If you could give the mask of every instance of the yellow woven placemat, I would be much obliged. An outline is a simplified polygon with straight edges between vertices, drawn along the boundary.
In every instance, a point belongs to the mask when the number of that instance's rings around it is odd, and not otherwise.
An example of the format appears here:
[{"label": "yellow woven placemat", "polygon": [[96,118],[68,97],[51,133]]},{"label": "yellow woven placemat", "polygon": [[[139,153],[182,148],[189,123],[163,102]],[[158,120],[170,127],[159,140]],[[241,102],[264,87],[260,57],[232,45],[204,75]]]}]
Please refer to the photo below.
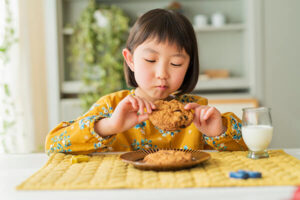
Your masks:
[{"label": "yellow woven placemat", "polygon": [[[300,160],[287,154],[281,150],[269,150],[270,158],[264,159],[254,160],[246,158],[247,152],[243,151],[231,152],[211,152],[212,159],[194,168],[190,169],[171,172],[142,171],[135,168],[131,165],[126,164],[120,160],[119,155],[93,155],[88,162],[84,162],[73,164],[70,163],[71,156],[60,153],[51,156],[45,166],[17,187],[20,190],[45,190],[90,189],[134,188],[174,188],[197,187],[217,187],[240,186],[255,186],[288,185],[300,185]],[[236,171],[240,169],[262,172],[263,178],[242,180],[229,178],[228,175],[230,171]]]}]

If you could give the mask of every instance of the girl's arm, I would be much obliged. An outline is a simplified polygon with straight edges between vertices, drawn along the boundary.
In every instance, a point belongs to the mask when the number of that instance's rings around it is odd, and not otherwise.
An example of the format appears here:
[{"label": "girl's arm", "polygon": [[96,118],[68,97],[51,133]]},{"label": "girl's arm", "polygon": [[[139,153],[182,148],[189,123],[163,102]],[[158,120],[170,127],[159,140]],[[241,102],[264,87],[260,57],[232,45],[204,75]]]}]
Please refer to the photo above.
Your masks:
[{"label": "girl's arm", "polygon": [[203,138],[205,142],[204,147],[208,149],[212,148],[218,150],[247,150],[247,147],[244,142],[242,138],[241,127],[241,120],[234,114],[230,112],[222,114],[214,107],[207,106],[207,100],[201,97],[193,95],[186,95],[185,100],[188,104],[184,107],[187,109],[195,109],[195,116],[194,123],[198,130],[203,134]]},{"label": "girl's arm", "polygon": [[47,135],[46,140],[45,149],[48,154],[53,153],[60,152],[80,154],[85,154],[97,151],[105,148],[114,140],[113,136],[106,137],[102,137],[95,132],[94,127],[96,122],[101,119],[105,119],[111,117],[113,110],[113,106],[111,102],[111,96],[105,96],[100,99],[91,107],[87,113],[80,117],[75,120],[66,122],[62,122],[56,127]]},{"label": "girl's arm", "polygon": [[116,134],[125,131],[139,123],[148,119],[148,113],[144,112],[146,107],[147,112],[151,112],[153,108],[155,108],[154,104],[137,97],[135,97],[124,92],[119,92],[103,97],[97,101],[87,113],[74,121],[64,122],[61,123],[49,133],[46,139],[46,150],[48,154],[56,152],[67,152],[79,154],[85,154],[97,151],[97,152],[102,151],[108,147],[114,140]]},{"label": "girl's arm", "polygon": [[208,145],[214,149],[219,150],[227,150],[231,151],[238,150],[246,150],[248,149],[246,145],[243,140],[242,135],[241,128],[242,126],[241,121],[234,113],[228,112],[222,114],[222,121],[223,125],[228,129],[220,135],[218,136],[212,137],[204,135],[203,136],[206,145]]}]

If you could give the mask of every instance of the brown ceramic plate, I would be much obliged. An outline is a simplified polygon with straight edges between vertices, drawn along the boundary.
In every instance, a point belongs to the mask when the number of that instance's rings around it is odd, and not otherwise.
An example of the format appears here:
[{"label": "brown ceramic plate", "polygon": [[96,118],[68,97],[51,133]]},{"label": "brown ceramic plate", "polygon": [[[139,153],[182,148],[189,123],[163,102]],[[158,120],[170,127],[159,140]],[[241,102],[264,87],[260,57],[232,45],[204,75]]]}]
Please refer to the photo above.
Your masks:
[{"label": "brown ceramic plate", "polygon": [[190,152],[192,155],[192,160],[189,162],[177,163],[166,165],[158,165],[146,163],[143,160],[146,155],[159,151],[159,149],[149,149],[147,150],[141,150],[129,152],[123,154],[119,157],[126,163],[128,163],[139,169],[146,170],[164,171],[169,170],[177,170],[189,168],[193,167],[201,163],[210,159],[210,154],[202,151],[200,150],[193,150],[173,149],[163,149],[166,150],[170,150],[179,151]]}]

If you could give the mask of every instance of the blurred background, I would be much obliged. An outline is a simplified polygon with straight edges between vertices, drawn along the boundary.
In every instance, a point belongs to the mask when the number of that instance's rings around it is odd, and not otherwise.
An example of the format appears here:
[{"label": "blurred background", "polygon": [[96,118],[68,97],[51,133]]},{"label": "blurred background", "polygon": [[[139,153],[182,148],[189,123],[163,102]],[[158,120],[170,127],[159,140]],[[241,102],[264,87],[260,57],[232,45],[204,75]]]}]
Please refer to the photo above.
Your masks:
[{"label": "blurred background", "polygon": [[199,81],[193,93],[208,98],[210,105],[215,106],[222,112],[233,111],[241,118],[243,107],[270,106],[274,128],[274,133],[271,148],[300,148],[300,38],[300,1],[296,0],[182,0],[178,1],[162,0],[7,0],[0,0],[0,153],[23,153],[44,151],[44,145],[46,134],[61,121],[73,120],[84,113],[100,96],[122,89],[127,89],[123,76],[121,51],[124,46],[130,28],[139,16],[151,9],[158,8],[172,9],[185,15],[193,24],[198,41],[200,65]]}]

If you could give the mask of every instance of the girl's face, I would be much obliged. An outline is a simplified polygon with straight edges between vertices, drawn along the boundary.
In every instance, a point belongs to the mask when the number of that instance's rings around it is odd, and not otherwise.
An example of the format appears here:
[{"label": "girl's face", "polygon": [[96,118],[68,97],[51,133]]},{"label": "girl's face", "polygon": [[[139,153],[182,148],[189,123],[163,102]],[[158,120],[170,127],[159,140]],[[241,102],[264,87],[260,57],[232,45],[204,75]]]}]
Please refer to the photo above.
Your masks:
[{"label": "girl's face", "polygon": [[126,61],[131,70],[134,72],[136,83],[137,81],[138,87],[136,90],[136,95],[144,98],[152,102],[159,99],[165,99],[172,93],[179,89],[183,81],[190,62],[190,57],[183,48],[181,51],[176,44],[171,44],[167,42],[162,42],[158,43],[155,39],[149,39],[137,47],[132,55],[128,49],[123,50],[123,54]]}]

